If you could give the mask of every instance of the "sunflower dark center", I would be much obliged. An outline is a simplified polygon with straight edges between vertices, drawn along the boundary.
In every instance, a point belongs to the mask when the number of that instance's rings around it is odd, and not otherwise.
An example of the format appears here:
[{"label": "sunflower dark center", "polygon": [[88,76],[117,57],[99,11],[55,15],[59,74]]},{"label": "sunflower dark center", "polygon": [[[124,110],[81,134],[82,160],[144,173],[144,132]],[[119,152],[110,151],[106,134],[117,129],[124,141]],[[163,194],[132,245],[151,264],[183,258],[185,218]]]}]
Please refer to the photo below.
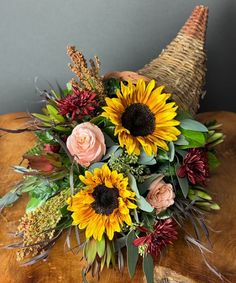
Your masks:
[{"label": "sunflower dark center", "polygon": [[95,200],[92,204],[92,208],[94,209],[97,214],[109,215],[112,214],[113,210],[118,207],[118,199],[119,193],[117,188],[106,188],[108,187],[102,185],[98,185],[94,190],[92,194]]},{"label": "sunflower dark center", "polygon": [[127,107],[121,117],[122,126],[130,131],[131,135],[136,137],[137,136],[146,136],[153,133],[155,128],[155,117],[147,105],[140,103],[134,103]]}]

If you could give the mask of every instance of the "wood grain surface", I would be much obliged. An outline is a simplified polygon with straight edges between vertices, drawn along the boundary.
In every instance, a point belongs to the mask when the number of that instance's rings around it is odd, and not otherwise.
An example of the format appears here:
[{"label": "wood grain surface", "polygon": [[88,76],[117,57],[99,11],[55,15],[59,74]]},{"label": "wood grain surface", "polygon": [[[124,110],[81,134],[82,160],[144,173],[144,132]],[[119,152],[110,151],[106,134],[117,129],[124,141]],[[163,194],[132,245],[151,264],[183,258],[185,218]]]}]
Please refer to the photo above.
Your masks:
[{"label": "wood grain surface", "polygon": [[[216,119],[223,124],[223,130],[227,137],[224,144],[218,146],[219,157],[221,164],[219,168],[215,171],[208,186],[215,198],[222,208],[220,212],[209,214],[208,218],[209,226],[216,232],[211,232],[211,239],[213,247],[213,253],[207,256],[210,262],[216,266],[232,283],[236,282],[236,113],[217,112],[215,113],[207,113],[199,115],[199,119],[203,121],[211,119]],[[15,251],[0,249],[0,283],[67,283],[82,282],[81,277],[81,273],[84,263],[81,259],[81,254],[75,255],[71,252],[64,252],[64,236],[62,236],[52,250],[48,260],[28,267],[21,267],[16,260]],[[209,283],[222,282],[207,269],[198,251],[188,247],[184,241],[180,238],[168,251],[165,258],[161,261],[161,268],[157,266],[156,270],[157,276],[156,282],[180,282],[184,283],[189,282]],[[18,164],[21,160],[22,154],[34,144],[34,136],[30,133],[12,134],[0,133],[0,197],[22,177],[11,170],[11,166]],[[0,242],[1,246],[16,240],[11,236],[10,232],[14,231],[19,219],[23,214],[27,199],[25,195],[12,207],[5,209],[0,217]],[[112,269],[105,269],[101,275],[100,283],[125,283],[134,282],[139,283],[143,282],[143,276],[140,265],[132,281],[128,275],[127,269],[125,269],[123,276],[116,270]],[[24,113],[14,113],[0,116],[0,127],[14,128],[24,127],[25,119],[16,119],[27,115]],[[88,282],[93,283],[98,282],[96,278],[88,277]],[[169,281],[162,278],[169,278]]]}]

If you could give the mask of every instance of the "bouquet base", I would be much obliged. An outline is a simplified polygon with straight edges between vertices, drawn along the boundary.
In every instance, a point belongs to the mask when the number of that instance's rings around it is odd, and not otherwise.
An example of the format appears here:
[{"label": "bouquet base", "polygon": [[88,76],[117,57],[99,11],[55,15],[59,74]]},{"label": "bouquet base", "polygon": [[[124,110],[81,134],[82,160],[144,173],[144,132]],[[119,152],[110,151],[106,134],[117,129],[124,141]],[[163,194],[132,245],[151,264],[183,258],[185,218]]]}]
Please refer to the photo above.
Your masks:
[{"label": "bouquet base", "polygon": [[[227,112],[203,113],[197,117],[202,121],[217,119],[218,123],[223,123],[223,130],[227,137],[225,142],[219,146],[219,157],[221,165],[217,170],[211,180],[209,187],[213,189],[218,202],[222,207],[221,213],[209,215],[209,226],[216,231],[222,229],[221,233],[211,233],[211,237],[214,253],[207,255],[210,262],[221,270],[231,282],[235,282],[236,278],[228,274],[236,274],[236,264],[235,260],[236,246],[236,241],[235,237],[236,231],[236,212],[235,208],[236,204],[236,177],[235,173],[236,163],[236,148],[235,144],[236,136],[236,114]],[[0,266],[1,276],[0,282],[8,283],[13,282],[21,283],[30,282],[79,282],[81,279],[81,271],[85,264],[81,259],[81,252],[76,256],[71,252],[65,252],[64,247],[65,235],[63,235],[52,250],[47,261],[38,263],[32,266],[25,267],[21,267],[15,259],[15,251],[1,250],[0,256],[1,268]],[[155,282],[217,282],[215,276],[210,271],[204,263],[198,251],[189,248],[181,238],[176,242],[174,247],[169,247],[168,256],[164,257],[161,264],[164,267],[155,269]],[[22,155],[24,152],[33,146],[35,139],[32,133],[24,133],[17,135],[8,134],[1,132],[0,145],[1,158],[0,163],[1,172],[0,177],[0,194],[1,196],[20,179],[19,174],[12,172],[10,166],[20,163]],[[25,196],[15,204],[14,209],[5,209],[0,218],[1,231],[0,236],[0,243],[7,244],[14,242],[14,238],[9,238],[9,232],[14,231],[13,225],[24,212],[26,201]],[[101,275],[100,282],[143,282],[142,266],[138,266],[135,276],[131,281],[126,268],[122,277],[118,270],[110,269],[105,269]],[[26,119],[18,119],[21,117],[26,117],[27,113],[13,113],[0,116],[0,127],[15,129],[24,128]],[[95,278],[92,278],[90,273],[88,277],[89,282],[97,282]],[[187,278],[179,280],[175,279],[180,275]]]}]

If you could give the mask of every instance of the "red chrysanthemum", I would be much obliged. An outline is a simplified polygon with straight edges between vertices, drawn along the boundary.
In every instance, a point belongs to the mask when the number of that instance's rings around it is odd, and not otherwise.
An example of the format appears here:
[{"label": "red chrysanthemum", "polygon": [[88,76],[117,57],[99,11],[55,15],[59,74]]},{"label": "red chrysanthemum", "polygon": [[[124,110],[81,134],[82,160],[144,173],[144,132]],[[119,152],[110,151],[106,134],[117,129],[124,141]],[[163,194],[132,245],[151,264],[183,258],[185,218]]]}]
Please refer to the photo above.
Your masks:
[{"label": "red chrysanthemum", "polygon": [[145,247],[145,252],[157,257],[159,256],[163,248],[165,248],[168,244],[172,244],[175,239],[176,241],[177,237],[177,231],[175,226],[171,218],[168,219],[164,221],[159,221],[155,224],[153,233],[151,232],[147,229],[143,227],[140,227],[140,231],[145,233],[147,235],[138,238],[133,241],[134,246],[141,246]]},{"label": "red chrysanthemum", "polygon": [[96,95],[96,93],[89,91],[85,90],[81,91],[77,88],[73,86],[73,93],[68,95],[60,100],[56,101],[59,109],[59,113],[64,116],[67,115],[71,118],[72,122],[74,120],[77,115],[77,119],[81,119],[85,116],[90,115],[88,116],[93,116],[96,108],[97,108],[98,104],[96,100],[95,101]]},{"label": "red chrysanthemum", "polygon": [[188,179],[193,185],[198,184],[204,184],[208,176],[208,161],[207,154],[205,150],[201,148],[193,148],[195,149],[190,149],[184,158],[182,166],[178,169],[177,174],[179,177],[183,177],[187,176]]}]

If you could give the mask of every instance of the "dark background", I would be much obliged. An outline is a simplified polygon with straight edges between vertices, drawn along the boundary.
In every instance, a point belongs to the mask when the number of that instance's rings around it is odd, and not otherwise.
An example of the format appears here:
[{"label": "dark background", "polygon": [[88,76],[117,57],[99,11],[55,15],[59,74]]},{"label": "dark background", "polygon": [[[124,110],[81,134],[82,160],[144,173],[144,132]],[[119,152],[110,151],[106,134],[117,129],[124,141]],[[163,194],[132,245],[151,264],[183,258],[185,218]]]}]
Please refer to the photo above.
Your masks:
[{"label": "dark background", "polygon": [[42,88],[48,88],[47,81],[54,84],[56,80],[63,86],[73,76],[67,67],[69,60],[66,54],[66,45],[71,44],[76,45],[89,58],[95,54],[99,55],[102,62],[102,73],[111,70],[136,70],[140,68],[151,59],[159,54],[164,47],[173,39],[190,14],[195,5],[202,4],[209,6],[210,10],[206,49],[208,57],[207,94],[201,105],[201,111],[221,110],[236,111],[236,92],[234,83],[236,79],[236,0],[207,0],[203,1],[187,0],[80,0],[14,0],[8,1],[0,0],[0,113],[29,110],[36,111],[40,109],[40,104],[37,103],[38,97],[35,92],[34,83],[35,76],[39,77],[38,85]]}]

